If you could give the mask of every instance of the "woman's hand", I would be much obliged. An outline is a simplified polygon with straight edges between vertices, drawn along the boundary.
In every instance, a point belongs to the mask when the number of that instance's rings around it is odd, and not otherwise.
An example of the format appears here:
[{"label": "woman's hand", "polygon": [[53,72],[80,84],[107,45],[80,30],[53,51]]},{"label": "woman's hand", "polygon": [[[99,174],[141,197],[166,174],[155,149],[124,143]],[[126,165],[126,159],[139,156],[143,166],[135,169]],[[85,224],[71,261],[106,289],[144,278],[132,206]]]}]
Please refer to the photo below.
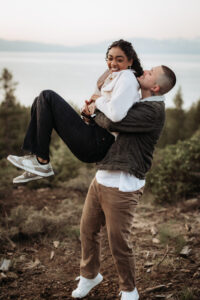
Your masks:
[{"label": "woman's hand", "polygon": [[91,102],[87,100],[85,100],[85,103],[81,110],[81,113],[84,113],[84,115],[88,115],[89,116],[93,114],[94,114],[94,112],[96,108],[95,102]]},{"label": "woman's hand", "polygon": [[96,94],[93,94],[88,102],[88,104],[89,104],[96,101],[96,98],[97,100],[100,96]]},{"label": "woman's hand", "polygon": [[91,102],[88,106],[88,107],[90,114],[90,115],[94,114],[96,107],[95,102]]}]

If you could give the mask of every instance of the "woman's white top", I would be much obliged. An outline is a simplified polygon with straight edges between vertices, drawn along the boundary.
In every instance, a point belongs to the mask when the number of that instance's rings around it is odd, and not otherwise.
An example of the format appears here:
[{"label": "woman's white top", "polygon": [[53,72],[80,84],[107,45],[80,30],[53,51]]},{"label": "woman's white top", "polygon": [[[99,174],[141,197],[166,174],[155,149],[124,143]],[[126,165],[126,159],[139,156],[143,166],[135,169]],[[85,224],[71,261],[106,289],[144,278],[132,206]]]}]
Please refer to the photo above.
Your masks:
[{"label": "woman's white top", "polygon": [[114,72],[109,75],[106,79],[102,87],[100,92],[100,96],[95,103],[97,108],[107,116],[110,120],[114,122],[118,122],[122,120],[127,114],[128,110],[132,107],[134,103],[138,102],[140,98],[139,89],[139,84],[132,70],[126,69],[128,70],[123,70],[118,72]]}]

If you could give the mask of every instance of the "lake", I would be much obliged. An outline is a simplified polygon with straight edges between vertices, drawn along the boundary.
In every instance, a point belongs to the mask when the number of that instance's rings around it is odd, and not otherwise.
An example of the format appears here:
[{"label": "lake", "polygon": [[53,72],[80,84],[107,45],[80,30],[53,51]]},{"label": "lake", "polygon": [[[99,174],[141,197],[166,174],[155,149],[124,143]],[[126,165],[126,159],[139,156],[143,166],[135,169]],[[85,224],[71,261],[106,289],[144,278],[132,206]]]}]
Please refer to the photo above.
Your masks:
[{"label": "lake", "polygon": [[[34,98],[44,89],[50,89],[55,91],[62,96],[65,100],[70,101],[81,107],[85,99],[88,99],[95,89],[95,84],[98,77],[103,73],[106,68],[105,55],[101,53],[58,53],[0,52],[0,73],[4,67],[13,73],[14,81],[19,82],[15,93],[19,102],[27,106],[31,104]],[[175,55],[157,54],[144,54],[139,56],[145,70],[154,66],[163,64],[169,66],[175,71],[177,78],[177,83],[175,88],[166,95],[166,107],[173,106],[173,97],[181,85],[184,102],[184,108],[190,107],[191,103],[196,102],[200,97],[200,55],[183,55],[173,54]]]}]

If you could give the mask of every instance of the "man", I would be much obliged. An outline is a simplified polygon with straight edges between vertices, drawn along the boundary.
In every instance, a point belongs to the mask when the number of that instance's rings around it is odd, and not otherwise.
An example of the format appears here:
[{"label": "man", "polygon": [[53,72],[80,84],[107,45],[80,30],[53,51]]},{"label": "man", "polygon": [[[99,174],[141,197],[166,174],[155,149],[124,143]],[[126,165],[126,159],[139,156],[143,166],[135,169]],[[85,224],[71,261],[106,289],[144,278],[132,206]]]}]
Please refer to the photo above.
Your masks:
[{"label": "man", "polygon": [[[103,113],[97,112],[95,119],[96,123],[112,132],[118,132],[119,134],[104,158],[97,164],[98,170],[90,186],[86,199],[81,220],[81,241],[82,255],[80,269],[80,280],[77,288],[72,293],[72,297],[77,298],[82,298],[86,296],[92,288],[101,282],[103,278],[99,272],[100,266],[100,237],[99,235],[101,227],[106,224],[110,249],[116,266],[119,278],[119,283],[121,291],[121,300],[138,300],[139,296],[136,288],[135,279],[135,269],[133,249],[130,240],[132,223],[136,206],[142,194],[145,183],[145,176],[151,165],[154,148],[161,133],[164,124],[165,114],[164,94],[171,90],[175,84],[176,78],[172,70],[165,66],[159,66],[145,72],[138,80],[141,88],[142,100],[134,105],[129,111],[127,115],[121,122],[115,123],[111,122]],[[89,113],[89,109],[86,104],[85,112]]]}]

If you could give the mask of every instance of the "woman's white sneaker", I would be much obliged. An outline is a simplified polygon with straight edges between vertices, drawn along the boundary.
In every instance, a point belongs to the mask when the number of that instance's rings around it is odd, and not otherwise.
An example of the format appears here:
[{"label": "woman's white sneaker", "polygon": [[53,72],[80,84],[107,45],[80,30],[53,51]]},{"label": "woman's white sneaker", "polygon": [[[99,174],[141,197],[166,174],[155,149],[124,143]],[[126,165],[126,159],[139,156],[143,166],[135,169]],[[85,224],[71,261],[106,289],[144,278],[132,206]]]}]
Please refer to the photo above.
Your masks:
[{"label": "woman's white sneaker", "polygon": [[23,156],[22,157],[18,156],[9,155],[7,158],[11,163],[17,167],[22,169],[28,172],[35,174],[39,176],[46,177],[53,175],[54,175],[54,172],[50,162],[46,164],[40,164],[37,159],[35,155],[31,155]]},{"label": "woman's white sneaker", "polygon": [[89,279],[85,278],[82,276],[77,277],[76,280],[80,280],[79,281],[77,288],[72,292],[72,297],[75,298],[82,298],[86,296],[92,289],[93,288],[97,285],[103,280],[103,276],[99,273],[98,274],[94,279]]},{"label": "woman's white sneaker", "polygon": [[33,174],[29,172],[25,171],[22,175],[19,176],[14,178],[13,181],[13,183],[25,183],[33,180],[37,180],[42,178],[44,177],[34,174]]}]

